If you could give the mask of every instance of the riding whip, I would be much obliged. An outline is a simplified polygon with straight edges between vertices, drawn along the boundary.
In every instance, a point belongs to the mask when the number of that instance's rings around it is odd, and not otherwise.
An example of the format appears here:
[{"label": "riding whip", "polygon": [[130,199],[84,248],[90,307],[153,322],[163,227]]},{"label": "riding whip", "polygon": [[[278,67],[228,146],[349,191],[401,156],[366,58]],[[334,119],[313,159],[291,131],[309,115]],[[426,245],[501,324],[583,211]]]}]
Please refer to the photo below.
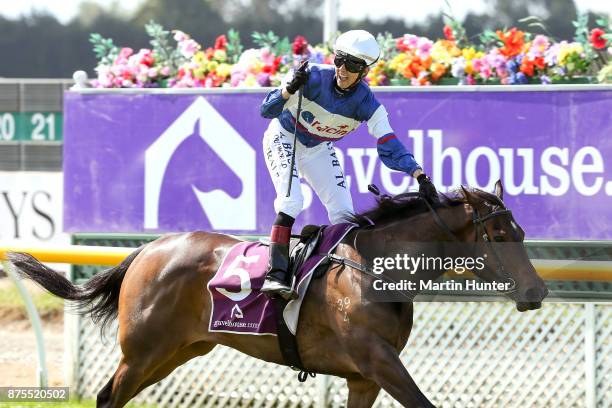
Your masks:
[{"label": "riding whip", "polygon": [[295,165],[295,160],[297,137],[297,129],[299,124],[299,120],[301,113],[302,97],[302,93],[303,85],[301,85],[298,90],[298,102],[296,120],[294,132],[293,147],[291,159],[289,178],[288,188],[287,192],[286,197],[290,197],[290,194],[292,185],[293,173]]}]

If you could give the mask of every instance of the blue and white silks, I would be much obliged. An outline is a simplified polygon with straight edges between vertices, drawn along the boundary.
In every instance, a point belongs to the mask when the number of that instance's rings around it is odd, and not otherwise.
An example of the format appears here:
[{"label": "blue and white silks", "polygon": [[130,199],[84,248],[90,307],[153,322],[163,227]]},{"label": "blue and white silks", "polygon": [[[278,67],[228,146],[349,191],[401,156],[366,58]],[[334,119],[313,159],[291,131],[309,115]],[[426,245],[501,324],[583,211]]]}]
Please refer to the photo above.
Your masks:
[{"label": "blue and white silks", "polygon": [[[412,175],[414,171],[421,168],[416,162],[413,156],[397,138],[389,123],[386,109],[377,101],[368,85],[361,81],[351,92],[339,93],[335,87],[335,67],[326,65],[312,64],[308,81],[303,88],[302,110],[296,138],[306,147],[313,147],[328,141],[338,141],[358,127],[363,122],[367,122],[369,133],[378,139],[377,148],[378,154],[382,162],[391,169],[405,172]],[[283,128],[292,135],[295,129],[295,118],[297,114],[298,94],[294,94],[288,100],[284,100],[280,89],[275,89],[267,95],[261,106],[261,115],[266,118],[277,118]]]}]

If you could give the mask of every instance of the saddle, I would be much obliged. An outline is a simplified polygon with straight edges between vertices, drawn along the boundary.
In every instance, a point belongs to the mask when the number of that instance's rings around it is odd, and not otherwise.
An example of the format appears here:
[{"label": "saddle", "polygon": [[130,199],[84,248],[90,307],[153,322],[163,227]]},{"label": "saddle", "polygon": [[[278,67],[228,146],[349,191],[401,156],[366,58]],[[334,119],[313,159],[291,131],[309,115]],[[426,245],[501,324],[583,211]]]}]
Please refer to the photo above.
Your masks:
[{"label": "saddle", "polygon": [[[326,225],[305,225],[299,235],[292,235],[289,245],[289,272],[294,278],[306,260],[315,254],[323,235]],[[316,279],[322,277],[327,262],[323,262],[315,271],[313,278]],[[259,242],[266,246],[270,246],[269,238],[260,238]]]},{"label": "saddle", "polygon": [[[292,238],[290,242],[289,253],[289,271],[292,276],[296,276],[296,274],[300,269],[305,261],[317,250],[323,234],[323,232],[326,227],[325,225],[320,226],[314,225],[306,225],[301,232],[299,238]],[[322,276],[321,270],[323,265],[320,265],[315,272],[313,276],[314,279],[318,278]]]}]

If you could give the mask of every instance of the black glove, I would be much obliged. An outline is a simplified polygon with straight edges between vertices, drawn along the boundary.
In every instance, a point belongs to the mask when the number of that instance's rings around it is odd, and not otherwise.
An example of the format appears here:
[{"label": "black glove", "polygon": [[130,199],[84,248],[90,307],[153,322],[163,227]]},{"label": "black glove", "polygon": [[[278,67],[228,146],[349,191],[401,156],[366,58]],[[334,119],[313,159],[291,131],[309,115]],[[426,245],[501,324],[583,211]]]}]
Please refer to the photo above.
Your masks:
[{"label": "black glove", "polygon": [[309,73],[307,69],[308,67],[308,61],[306,60],[301,64],[299,68],[295,71],[293,79],[287,84],[286,89],[289,94],[293,94],[303,85],[308,81]]},{"label": "black glove", "polygon": [[437,191],[434,185],[429,177],[423,173],[416,178],[419,184],[419,192],[421,196],[427,200],[430,204],[434,204],[439,203],[439,199]]}]

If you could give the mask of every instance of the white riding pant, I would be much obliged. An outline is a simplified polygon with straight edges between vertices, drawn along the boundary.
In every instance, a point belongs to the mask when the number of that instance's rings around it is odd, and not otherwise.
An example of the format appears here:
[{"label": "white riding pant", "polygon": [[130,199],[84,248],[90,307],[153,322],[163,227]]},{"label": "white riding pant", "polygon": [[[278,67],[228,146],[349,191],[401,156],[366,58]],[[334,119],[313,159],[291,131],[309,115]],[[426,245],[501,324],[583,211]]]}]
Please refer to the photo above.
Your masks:
[{"label": "white riding pant", "polygon": [[304,201],[300,185],[298,174],[302,176],[312,188],[327,210],[329,219],[332,224],[342,222],[346,216],[353,213],[353,203],[340,162],[336,156],[332,142],[324,142],[314,147],[309,148],[305,146],[298,140],[295,155],[295,166],[290,196],[286,197],[288,187],[292,153],[293,149],[293,136],[282,127],[277,119],[273,119],[264,134],[263,143],[263,151],[267,167],[272,179],[277,196],[274,203],[276,213],[282,212],[292,217],[296,218],[302,210]]}]

